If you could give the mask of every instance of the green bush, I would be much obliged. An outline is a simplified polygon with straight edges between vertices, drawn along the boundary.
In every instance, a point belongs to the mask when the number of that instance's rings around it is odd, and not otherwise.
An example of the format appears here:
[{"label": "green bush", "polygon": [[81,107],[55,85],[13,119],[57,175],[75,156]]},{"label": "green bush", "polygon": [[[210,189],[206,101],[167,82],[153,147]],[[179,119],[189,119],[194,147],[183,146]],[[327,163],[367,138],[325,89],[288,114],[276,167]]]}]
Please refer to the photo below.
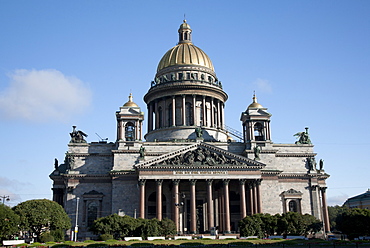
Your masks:
[{"label": "green bush", "polygon": [[82,242],[87,243],[94,243],[96,241],[92,240],[85,240]]},{"label": "green bush", "polygon": [[139,247],[148,246],[152,246],[155,244],[151,243],[134,243],[130,245],[132,246],[136,247],[135,246]]},{"label": "green bush", "polygon": [[106,247],[110,245],[103,243],[91,243],[93,244],[89,244],[85,247]]},{"label": "green bush", "polygon": [[99,240],[101,241],[105,241],[113,239],[113,235],[111,234],[105,233],[107,234],[102,234],[99,236]]},{"label": "green bush", "polygon": [[61,242],[65,241],[65,231],[61,229],[57,229],[55,230],[51,230],[50,233],[54,238],[54,241],[57,242]]},{"label": "green bush", "polygon": [[200,242],[183,242],[185,243],[181,243],[180,245],[185,246],[204,246],[204,244]]},{"label": "green bush", "polygon": [[231,245],[232,246],[253,246],[254,244],[250,242],[247,242],[240,241],[236,242],[231,242],[230,241],[229,246]]},{"label": "green bush", "polygon": [[45,232],[43,233],[42,233],[40,237],[40,241],[43,243],[50,242],[54,242],[54,236],[49,232]]},{"label": "green bush", "polygon": [[16,247],[26,247],[29,245],[27,243],[23,243],[21,244],[17,244]]}]

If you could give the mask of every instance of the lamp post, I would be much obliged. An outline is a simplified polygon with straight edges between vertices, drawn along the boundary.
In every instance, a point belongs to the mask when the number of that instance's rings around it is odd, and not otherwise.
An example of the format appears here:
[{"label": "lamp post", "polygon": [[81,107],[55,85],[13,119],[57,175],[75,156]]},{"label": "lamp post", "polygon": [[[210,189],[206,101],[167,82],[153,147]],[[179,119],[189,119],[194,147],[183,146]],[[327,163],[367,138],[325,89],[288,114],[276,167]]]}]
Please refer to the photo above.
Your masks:
[{"label": "lamp post", "polygon": [[74,237],[74,241],[77,242],[78,225],[78,211],[79,201],[79,197],[77,197],[76,212],[75,227],[74,234],[75,232]]},{"label": "lamp post", "polygon": [[4,199],[2,201],[3,205],[5,205],[5,199],[6,201],[10,201],[10,200],[9,196],[3,195],[4,196],[0,196],[0,198]]},{"label": "lamp post", "polygon": [[[183,210],[183,212],[182,210],[183,213],[182,217],[184,221],[185,220],[184,211],[184,200],[186,196],[184,193],[179,193],[177,194],[181,194],[181,198],[183,199],[181,202],[177,203],[175,203],[175,205],[180,211],[181,206]],[[178,233],[179,235],[184,232],[182,231],[181,232],[181,228],[180,226],[181,222],[180,213],[178,219],[179,233]],[[183,220],[183,226],[182,230],[183,230],[184,226],[184,222],[185,223]]]}]

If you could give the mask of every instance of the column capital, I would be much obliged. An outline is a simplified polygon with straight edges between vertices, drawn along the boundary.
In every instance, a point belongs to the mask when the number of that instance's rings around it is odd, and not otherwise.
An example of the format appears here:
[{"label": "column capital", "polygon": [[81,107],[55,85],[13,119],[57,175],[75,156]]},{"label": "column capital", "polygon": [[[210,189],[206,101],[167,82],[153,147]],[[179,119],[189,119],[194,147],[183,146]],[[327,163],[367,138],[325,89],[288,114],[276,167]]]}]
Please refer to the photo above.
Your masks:
[{"label": "column capital", "polygon": [[223,183],[223,185],[228,185],[230,181],[230,179],[222,179]]},{"label": "column capital", "polygon": [[320,187],[320,189],[324,194],[326,191],[327,187]]},{"label": "column capital", "polygon": [[198,179],[189,179],[189,181],[191,185],[195,185],[197,180]]},{"label": "column capital", "polygon": [[172,183],[175,185],[179,185],[180,181],[180,179],[172,179]]},{"label": "column capital", "polygon": [[139,185],[141,186],[145,185],[146,181],[146,179],[139,179],[138,182]]},{"label": "column capital", "polygon": [[155,179],[156,184],[158,185],[162,185],[163,181],[163,179]]},{"label": "column capital", "polygon": [[207,185],[212,185],[213,181],[213,179],[206,179]]},{"label": "column capital", "polygon": [[246,179],[239,179],[239,184],[241,185],[245,185]]}]

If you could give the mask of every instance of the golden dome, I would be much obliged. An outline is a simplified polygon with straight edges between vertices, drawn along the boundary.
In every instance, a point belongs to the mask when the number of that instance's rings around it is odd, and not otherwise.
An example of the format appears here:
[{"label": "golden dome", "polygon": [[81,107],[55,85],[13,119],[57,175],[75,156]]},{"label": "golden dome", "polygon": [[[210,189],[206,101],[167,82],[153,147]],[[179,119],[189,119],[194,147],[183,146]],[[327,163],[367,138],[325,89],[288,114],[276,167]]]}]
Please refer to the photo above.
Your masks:
[{"label": "golden dome", "polygon": [[257,102],[257,99],[255,93],[253,96],[253,102],[247,107],[250,108],[263,108],[263,106]]},{"label": "golden dome", "polygon": [[124,104],[123,106],[126,107],[138,107],[138,105],[132,101],[133,97],[132,98],[132,93],[130,93],[129,97],[129,101]]},{"label": "golden dome", "polygon": [[210,69],[214,71],[213,65],[210,59],[206,53],[199,48],[192,44],[191,37],[191,33],[192,31],[190,27],[186,22],[186,20],[184,20],[180,27],[178,31],[179,35],[179,44],[167,51],[160,61],[157,68],[157,72],[163,69],[171,66],[180,65],[193,65],[202,66]]},{"label": "golden dome", "polygon": [[207,54],[199,48],[190,43],[183,43],[179,44],[171,49],[163,56],[158,65],[157,72],[167,67],[178,65],[196,65],[206,67],[214,71],[213,65],[210,59]]}]

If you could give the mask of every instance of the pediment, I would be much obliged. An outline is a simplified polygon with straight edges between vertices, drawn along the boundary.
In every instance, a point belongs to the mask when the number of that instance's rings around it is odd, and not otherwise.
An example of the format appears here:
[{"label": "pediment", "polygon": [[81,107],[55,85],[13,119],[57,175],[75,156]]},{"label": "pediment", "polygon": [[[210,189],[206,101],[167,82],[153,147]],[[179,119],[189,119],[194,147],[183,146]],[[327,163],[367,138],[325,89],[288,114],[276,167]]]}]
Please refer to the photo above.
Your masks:
[{"label": "pediment", "polygon": [[138,170],[147,168],[154,169],[159,168],[157,169],[196,168],[220,168],[247,167],[251,169],[261,169],[265,167],[265,164],[253,160],[227,151],[205,143],[198,143],[160,156],[154,159],[140,163],[135,166]]}]

